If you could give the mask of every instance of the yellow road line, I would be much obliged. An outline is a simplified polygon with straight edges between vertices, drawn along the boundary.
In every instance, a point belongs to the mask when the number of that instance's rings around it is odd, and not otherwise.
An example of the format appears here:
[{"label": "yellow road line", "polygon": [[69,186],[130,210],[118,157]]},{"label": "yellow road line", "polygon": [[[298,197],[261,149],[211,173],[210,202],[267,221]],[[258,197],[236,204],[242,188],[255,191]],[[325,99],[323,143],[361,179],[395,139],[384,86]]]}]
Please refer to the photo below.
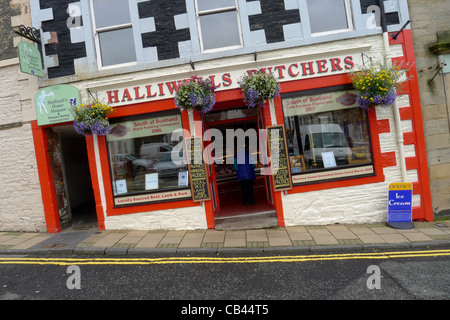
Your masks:
[{"label": "yellow road line", "polygon": [[418,257],[450,256],[450,250],[427,250],[425,251],[407,251],[391,252],[369,253],[346,253],[340,254],[312,255],[306,255],[258,257],[177,257],[155,258],[24,258],[4,257],[0,258],[0,264],[23,264],[46,265],[60,265],[64,266],[71,265],[139,265],[164,264],[219,264],[232,263],[236,264],[241,263],[269,263],[280,262],[284,263],[291,262],[321,261],[344,260],[384,259],[392,259]]}]

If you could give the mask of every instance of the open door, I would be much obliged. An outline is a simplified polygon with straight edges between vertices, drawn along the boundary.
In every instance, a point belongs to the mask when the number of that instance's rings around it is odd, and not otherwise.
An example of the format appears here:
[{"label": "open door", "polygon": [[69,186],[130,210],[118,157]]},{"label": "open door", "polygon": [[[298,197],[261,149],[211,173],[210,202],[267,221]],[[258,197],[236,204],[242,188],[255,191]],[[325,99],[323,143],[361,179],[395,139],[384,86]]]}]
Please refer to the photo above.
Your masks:
[{"label": "open door", "polygon": [[213,214],[215,216],[220,209],[220,204],[218,194],[217,184],[216,179],[216,175],[214,163],[214,150],[211,149],[212,145],[211,137],[210,132],[207,128],[205,123],[203,123],[203,129],[205,133],[207,139],[204,140],[204,150],[205,156],[204,156],[207,166],[208,177],[210,186],[211,197],[211,201]]},{"label": "open door", "polygon": [[[261,166],[258,147],[252,146],[250,151],[257,162],[255,170],[256,178],[253,183],[253,188],[255,203],[243,203],[242,196],[241,183],[237,179],[233,166],[234,158],[241,135],[251,134],[255,133],[257,142],[260,125],[262,129],[262,122],[258,123],[257,109],[241,108],[239,109],[226,109],[213,112],[205,117],[204,124],[206,157],[210,156],[214,162],[209,162],[208,166],[211,191],[211,207],[214,211],[214,219],[215,229],[222,230],[229,230],[242,228],[263,227],[271,227],[276,225],[276,212],[273,207],[272,192],[267,190],[266,184],[270,186],[270,178],[260,174]],[[222,139],[221,144],[213,139],[219,135]],[[223,155],[217,149],[222,147]],[[230,150],[233,145],[234,150]]]},{"label": "open door", "polygon": [[[268,159],[267,161],[268,154],[267,145],[268,147],[267,140],[267,134],[260,134],[258,139],[259,145],[260,158],[261,158],[263,164],[262,167],[261,172],[266,168],[268,168]],[[274,203],[273,198],[273,192],[271,179],[271,175],[264,175],[264,182],[265,186],[267,203],[273,207]],[[257,107],[257,125],[259,132],[265,128],[262,110],[261,111],[261,107]]]}]

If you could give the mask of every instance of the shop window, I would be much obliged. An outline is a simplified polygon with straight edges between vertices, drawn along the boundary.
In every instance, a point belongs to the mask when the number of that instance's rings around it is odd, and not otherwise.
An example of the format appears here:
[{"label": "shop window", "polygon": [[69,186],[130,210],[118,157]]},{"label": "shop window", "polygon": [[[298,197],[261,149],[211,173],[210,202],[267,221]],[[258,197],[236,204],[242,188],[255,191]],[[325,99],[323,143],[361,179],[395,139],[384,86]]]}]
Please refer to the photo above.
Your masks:
[{"label": "shop window", "polygon": [[226,49],[239,48],[242,46],[242,41],[240,27],[240,21],[238,15],[238,7],[236,1],[238,0],[196,0],[196,11],[202,51],[206,52]]},{"label": "shop window", "polygon": [[359,176],[368,176],[374,174],[373,160],[367,111],[357,106],[355,92],[339,87],[337,91],[314,91],[284,95],[282,99],[288,149],[290,158],[292,178],[294,185],[330,180],[343,179]]},{"label": "shop window", "polygon": [[308,11],[310,23],[311,31],[312,34],[338,32],[352,28],[351,12],[349,0],[323,0],[319,1],[315,0],[307,0]]},{"label": "shop window", "polygon": [[190,197],[188,170],[184,148],[180,147],[184,145],[181,114],[170,114],[158,116],[134,119],[113,123],[111,133],[106,137],[107,143],[112,187],[115,205],[123,205],[136,204],[144,202],[152,202],[185,199]]},{"label": "shop window", "polygon": [[[92,0],[93,18],[95,35],[95,39],[97,50],[97,59],[102,67],[133,62],[136,62],[136,57],[134,40],[129,8],[129,0]],[[129,48],[126,50],[117,50],[117,48]]]}]

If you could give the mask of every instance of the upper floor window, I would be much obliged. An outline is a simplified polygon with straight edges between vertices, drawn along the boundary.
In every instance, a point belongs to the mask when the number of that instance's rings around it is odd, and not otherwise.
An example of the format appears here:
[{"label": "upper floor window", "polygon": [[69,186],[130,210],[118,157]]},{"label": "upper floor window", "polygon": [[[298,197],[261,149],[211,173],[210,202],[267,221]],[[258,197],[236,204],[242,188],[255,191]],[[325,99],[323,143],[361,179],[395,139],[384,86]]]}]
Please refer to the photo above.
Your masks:
[{"label": "upper floor window", "polygon": [[238,0],[196,0],[196,12],[200,36],[201,47],[203,52],[208,51],[212,51],[216,49],[227,49],[238,48],[242,46],[242,41],[240,23],[238,16],[238,7],[236,1]]},{"label": "upper floor window", "polygon": [[353,28],[351,16],[350,0],[307,0],[308,9],[311,31],[312,34],[337,32]]},{"label": "upper floor window", "polygon": [[108,66],[132,62],[136,61],[136,54],[128,0],[92,0],[93,18],[98,60],[103,67]]}]

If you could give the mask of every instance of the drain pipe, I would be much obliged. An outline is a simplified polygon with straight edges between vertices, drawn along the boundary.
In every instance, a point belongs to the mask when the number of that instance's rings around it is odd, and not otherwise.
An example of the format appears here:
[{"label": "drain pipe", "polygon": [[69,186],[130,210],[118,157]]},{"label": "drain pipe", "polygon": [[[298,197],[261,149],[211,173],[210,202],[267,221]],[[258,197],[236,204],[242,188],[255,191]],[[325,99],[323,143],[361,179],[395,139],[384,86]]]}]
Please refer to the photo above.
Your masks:
[{"label": "drain pipe", "polygon": [[[401,120],[398,103],[396,98],[393,106],[394,118],[397,136],[397,141],[399,153],[400,168],[401,170],[402,182],[407,182],[406,162],[404,152],[404,144],[403,133],[401,127]],[[390,59],[389,36],[387,29],[386,17],[385,13],[384,0],[379,0],[380,14],[380,21],[382,29],[383,35],[385,65],[391,65],[392,63]]]}]

